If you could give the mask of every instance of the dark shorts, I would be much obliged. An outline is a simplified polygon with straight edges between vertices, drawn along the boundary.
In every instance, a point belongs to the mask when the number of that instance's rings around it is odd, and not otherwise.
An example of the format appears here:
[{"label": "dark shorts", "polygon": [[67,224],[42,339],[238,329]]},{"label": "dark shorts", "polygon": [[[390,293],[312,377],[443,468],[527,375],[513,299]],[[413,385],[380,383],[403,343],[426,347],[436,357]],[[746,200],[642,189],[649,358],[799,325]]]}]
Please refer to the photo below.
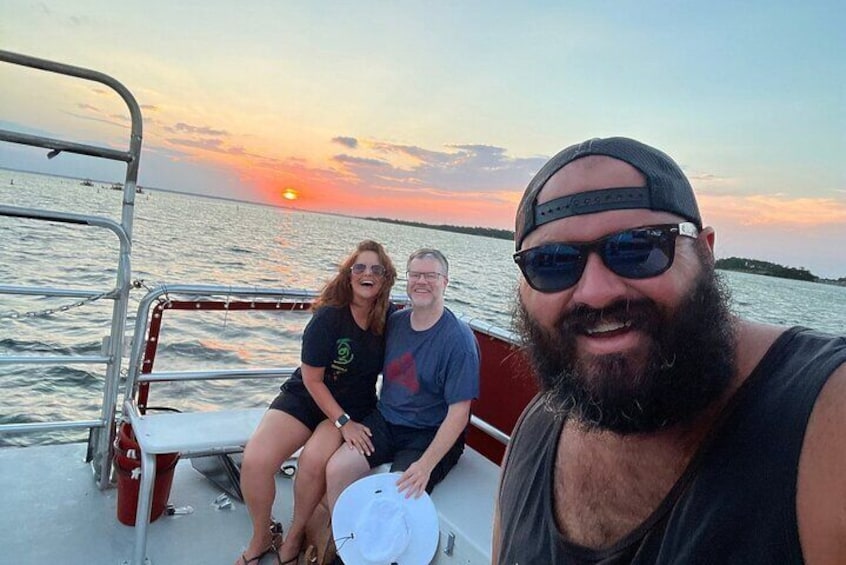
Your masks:
[{"label": "dark shorts", "polygon": [[[385,463],[391,463],[391,472],[402,472],[421,457],[436,435],[438,428],[415,428],[393,424],[385,420],[378,410],[374,410],[361,422],[371,429],[374,451],[367,459],[371,469]],[[432,471],[426,490],[430,494],[433,488],[443,479],[459,460],[464,448],[464,433],[458,439]]]},{"label": "dark shorts", "polygon": [[[308,392],[301,383],[290,383],[290,387],[287,383],[282,385],[279,395],[272,402],[268,408],[283,411],[297,419],[313,432],[320,423],[327,418]],[[373,403],[369,405],[359,406],[353,405],[347,406],[341,405],[354,421],[361,421],[369,413],[375,409],[375,396]]]}]

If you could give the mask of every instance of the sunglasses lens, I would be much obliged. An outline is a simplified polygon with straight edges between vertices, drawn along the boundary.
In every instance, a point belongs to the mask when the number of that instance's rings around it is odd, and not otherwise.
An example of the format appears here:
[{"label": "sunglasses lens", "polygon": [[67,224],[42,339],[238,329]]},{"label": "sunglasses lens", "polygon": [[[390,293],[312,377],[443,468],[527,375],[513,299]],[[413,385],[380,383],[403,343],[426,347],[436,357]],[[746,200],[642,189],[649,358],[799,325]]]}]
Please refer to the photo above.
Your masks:
[{"label": "sunglasses lens", "polygon": [[358,275],[364,274],[369,268],[371,274],[375,276],[380,277],[384,276],[386,270],[384,266],[378,264],[374,265],[368,266],[364,264],[356,263],[351,268],[352,273]]},{"label": "sunglasses lens", "polygon": [[[674,260],[675,240],[681,226],[667,225],[632,229],[589,243],[579,244],[551,243],[516,253],[515,259],[530,286],[536,290],[549,293],[562,291],[574,286],[582,275],[589,253],[596,252],[600,254],[606,267],[619,276],[632,279],[654,278],[669,269]],[[686,233],[686,237],[696,237]]]},{"label": "sunglasses lens", "polygon": [[607,267],[615,273],[626,278],[638,279],[654,277],[666,271],[672,263],[674,252],[674,238],[668,231],[661,229],[645,228],[623,232],[607,239],[603,248],[602,256]]},{"label": "sunglasses lens", "polygon": [[519,256],[518,263],[528,283],[535,289],[542,292],[557,292],[573,286],[578,280],[583,270],[584,262],[578,247],[564,244],[550,244],[527,250]]}]

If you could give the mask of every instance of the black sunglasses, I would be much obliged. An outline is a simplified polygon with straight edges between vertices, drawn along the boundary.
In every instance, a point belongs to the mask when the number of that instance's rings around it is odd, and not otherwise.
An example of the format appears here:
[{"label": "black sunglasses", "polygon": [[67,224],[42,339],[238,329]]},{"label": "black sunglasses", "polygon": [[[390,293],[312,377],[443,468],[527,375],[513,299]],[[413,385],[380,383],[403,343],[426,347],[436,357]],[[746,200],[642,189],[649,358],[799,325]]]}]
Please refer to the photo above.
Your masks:
[{"label": "black sunglasses", "polygon": [[379,264],[370,265],[370,266],[360,263],[355,263],[350,269],[353,274],[360,275],[365,273],[369,269],[371,274],[377,277],[381,277],[385,275],[386,271],[385,267]]},{"label": "black sunglasses", "polygon": [[669,269],[674,260],[675,242],[678,236],[696,238],[699,232],[693,222],[640,227],[622,231],[587,243],[549,243],[514,253],[514,259],[529,285],[535,290],[546,293],[559,292],[574,286],[582,276],[589,254],[594,251],[600,256],[606,267],[619,276],[632,279],[643,279],[657,276]]}]

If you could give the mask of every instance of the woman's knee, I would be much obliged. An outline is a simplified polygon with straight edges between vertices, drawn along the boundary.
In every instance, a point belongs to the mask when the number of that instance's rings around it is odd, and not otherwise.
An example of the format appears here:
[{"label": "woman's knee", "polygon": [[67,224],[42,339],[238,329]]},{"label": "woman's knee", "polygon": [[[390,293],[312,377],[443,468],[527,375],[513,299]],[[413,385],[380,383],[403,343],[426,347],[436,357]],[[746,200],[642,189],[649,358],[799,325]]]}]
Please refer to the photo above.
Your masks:
[{"label": "woman's knee", "polygon": [[263,473],[270,474],[274,473],[277,467],[276,462],[272,460],[268,453],[270,450],[265,448],[256,442],[250,441],[245,447],[242,458],[241,465],[241,474],[259,474]]}]

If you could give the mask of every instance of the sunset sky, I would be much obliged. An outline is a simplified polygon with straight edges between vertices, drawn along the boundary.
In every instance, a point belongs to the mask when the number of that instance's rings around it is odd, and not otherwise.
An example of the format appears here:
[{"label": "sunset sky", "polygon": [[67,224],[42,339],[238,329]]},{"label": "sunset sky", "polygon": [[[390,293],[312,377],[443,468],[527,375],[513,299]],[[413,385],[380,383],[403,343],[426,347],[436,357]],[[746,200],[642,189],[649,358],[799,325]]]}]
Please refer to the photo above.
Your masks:
[{"label": "sunset sky", "polygon": [[[591,137],[622,135],[637,138],[671,153],[693,181],[705,222],[717,228],[717,255],[750,257],[808,269],[823,277],[846,277],[846,10],[841,0],[674,2],[668,0],[524,2],[373,2],[214,1],[4,0],[0,6],[0,48],[95,69],[116,77],[135,94],[144,114],[144,146],[140,177],[141,185],[346,214],[512,229],[516,203],[533,173],[560,148]],[[0,64],[0,128],[125,147],[128,116],[117,96],[91,83],[58,79]],[[113,181],[122,180],[122,167],[63,156],[48,162],[41,152],[0,144],[0,166]]]}]

